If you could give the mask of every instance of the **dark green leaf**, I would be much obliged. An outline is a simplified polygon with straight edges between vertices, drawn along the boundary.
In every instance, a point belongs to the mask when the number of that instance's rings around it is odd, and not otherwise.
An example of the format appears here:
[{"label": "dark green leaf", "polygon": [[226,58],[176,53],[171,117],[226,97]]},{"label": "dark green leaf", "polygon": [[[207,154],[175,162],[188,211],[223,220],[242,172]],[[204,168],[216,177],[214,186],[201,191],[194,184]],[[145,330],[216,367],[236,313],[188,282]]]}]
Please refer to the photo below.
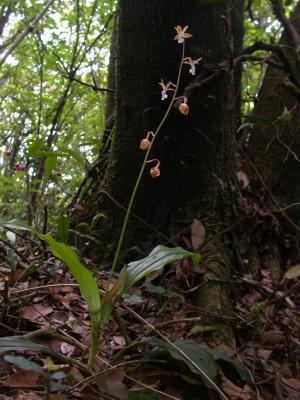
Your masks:
[{"label": "dark green leaf", "polygon": [[[206,373],[209,378],[213,381],[217,378],[218,366],[209,350],[209,349],[202,347],[194,341],[190,340],[178,340],[173,343],[182,351],[202,370]],[[167,343],[157,338],[152,338],[147,341],[153,346],[156,346],[168,352],[168,353],[173,359],[178,360],[184,363],[190,370],[192,372],[199,375],[199,371],[187,360],[179,353],[172,347]]]},{"label": "dark green leaf", "polygon": [[68,218],[64,216],[62,216],[57,220],[58,232],[58,233],[63,241],[66,242],[68,237],[70,223]]},{"label": "dark green leaf", "polygon": [[5,355],[4,357],[5,361],[15,365],[19,368],[23,370],[35,372],[41,375],[44,375],[44,372],[41,366],[35,362],[29,360],[22,356],[10,355]]},{"label": "dark green leaf", "polygon": [[56,167],[57,163],[57,157],[53,156],[50,156],[46,157],[44,164],[45,173],[45,177],[48,178],[51,176],[52,172]]},{"label": "dark green leaf", "polygon": [[149,390],[144,390],[142,391],[129,391],[128,396],[128,400],[158,400],[158,398],[156,394],[153,391]]},{"label": "dark green leaf", "polygon": [[180,247],[170,248],[160,245],[155,247],[147,257],[141,260],[129,263],[126,274],[124,285],[124,291],[130,287],[138,281],[144,277],[157,270],[160,269],[166,265],[176,261],[184,257],[190,256],[195,264],[199,263],[201,258],[199,254],[187,251]]},{"label": "dark green leaf", "polygon": [[53,255],[63,261],[68,267],[78,283],[82,295],[87,303],[93,327],[97,332],[100,327],[101,319],[100,310],[101,312],[100,294],[98,286],[91,273],[87,268],[82,265],[72,248],[63,243],[57,242],[49,235],[39,235],[41,239],[47,242]]}]

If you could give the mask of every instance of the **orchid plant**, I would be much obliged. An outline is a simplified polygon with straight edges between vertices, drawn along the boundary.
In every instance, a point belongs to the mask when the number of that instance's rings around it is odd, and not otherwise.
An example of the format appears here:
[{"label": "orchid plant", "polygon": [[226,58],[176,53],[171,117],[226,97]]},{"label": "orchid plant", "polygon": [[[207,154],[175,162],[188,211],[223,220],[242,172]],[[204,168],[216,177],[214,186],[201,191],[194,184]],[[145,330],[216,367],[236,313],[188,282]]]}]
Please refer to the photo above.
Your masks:
[{"label": "orchid plant", "polygon": [[122,247],[129,218],[134,202],[143,174],[148,163],[156,163],[149,171],[151,177],[156,178],[161,175],[160,168],[161,161],[157,159],[148,159],[155,140],[164,124],[176,100],[182,99],[183,100],[180,104],[178,109],[180,113],[187,116],[189,112],[188,100],[186,96],[177,97],[178,89],[181,77],[183,64],[188,63],[191,67],[193,73],[195,70],[195,65],[198,64],[201,58],[194,60],[190,57],[185,57],[185,40],[191,38],[193,35],[187,32],[189,26],[182,27],[178,25],[174,28],[177,34],[174,38],[182,47],[182,54],[178,72],[176,84],[171,81],[165,84],[162,78],[159,84],[162,88],[161,95],[161,101],[167,100],[169,91],[173,92],[173,95],[166,111],[161,121],[155,131],[148,131],[145,138],[142,139],[140,143],[140,149],[146,151],[145,157],[131,196],[122,228],[116,252],[109,277],[108,279],[107,288],[108,289],[118,261],[120,252]]}]

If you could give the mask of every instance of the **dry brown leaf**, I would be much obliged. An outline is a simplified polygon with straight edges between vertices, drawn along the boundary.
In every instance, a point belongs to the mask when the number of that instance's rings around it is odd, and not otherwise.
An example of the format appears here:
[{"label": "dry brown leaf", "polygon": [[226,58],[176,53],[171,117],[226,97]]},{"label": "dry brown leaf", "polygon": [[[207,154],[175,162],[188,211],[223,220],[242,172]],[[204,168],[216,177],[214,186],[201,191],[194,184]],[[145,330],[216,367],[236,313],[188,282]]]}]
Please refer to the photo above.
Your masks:
[{"label": "dry brown leaf", "polygon": [[287,378],[281,377],[282,382],[287,386],[295,390],[300,394],[300,381],[299,379],[291,378]]},{"label": "dry brown leaf", "polygon": [[40,396],[37,394],[33,392],[29,391],[23,392],[25,391],[19,391],[16,393],[14,393],[14,396],[12,400],[16,400],[14,399],[21,400],[43,400],[43,396],[42,395]]},{"label": "dry brown leaf", "polygon": [[284,338],[284,335],[282,331],[276,330],[271,330],[263,333],[263,338],[265,342],[273,344],[277,344],[281,342]]},{"label": "dry brown leaf", "polygon": [[241,388],[236,385],[225,377],[225,375],[221,373],[222,382],[221,386],[223,391],[229,396],[231,400],[254,400],[255,398],[251,393],[251,388],[247,385],[245,385],[244,388]]},{"label": "dry brown leaf", "polygon": [[117,368],[117,369],[110,371],[106,374],[95,379],[96,382],[102,390],[116,397],[121,400],[127,400],[128,396],[128,387],[122,382],[125,376],[124,368]]},{"label": "dry brown leaf", "polygon": [[48,315],[52,313],[53,312],[53,308],[49,306],[45,306],[41,304],[34,304],[36,305],[24,306],[21,312],[22,318],[27,319],[31,321],[35,321],[39,319],[43,319],[43,317]]},{"label": "dry brown leaf", "polygon": [[9,376],[4,380],[2,382],[5,386],[18,388],[38,388],[42,386],[40,380],[41,376],[34,372],[21,370]]},{"label": "dry brown leaf", "polygon": [[244,300],[246,300],[246,302],[252,305],[262,300],[262,297],[258,291],[254,290],[252,290],[252,291],[248,293],[244,296]]},{"label": "dry brown leaf", "polygon": [[200,248],[203,244],[205,239],[205,235],[206,231],[204,226],[200,220],[194,219],[191,226],[191,238],[193,250],[196,251],[200,249]]}]

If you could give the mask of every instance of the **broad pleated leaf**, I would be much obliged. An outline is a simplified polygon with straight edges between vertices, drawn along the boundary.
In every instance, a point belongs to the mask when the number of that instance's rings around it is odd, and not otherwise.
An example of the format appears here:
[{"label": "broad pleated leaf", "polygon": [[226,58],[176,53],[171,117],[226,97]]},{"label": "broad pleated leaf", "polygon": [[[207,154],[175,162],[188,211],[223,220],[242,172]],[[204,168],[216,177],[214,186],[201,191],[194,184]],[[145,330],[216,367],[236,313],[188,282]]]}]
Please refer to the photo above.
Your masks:
[{"label": "broad pleated leaf", "polygon": [[130,287],[138,281],[144,277],[168,264],[172,263],[179,260],[184,257],[190,256],[195,264],[199,263],[201,258],[199,254],[191,252],[185,250],[180,247],[171,248],[161,245],[155,247],[147,257],[143,259],[129,263],[126,273],[124,285],[124,291]]}]

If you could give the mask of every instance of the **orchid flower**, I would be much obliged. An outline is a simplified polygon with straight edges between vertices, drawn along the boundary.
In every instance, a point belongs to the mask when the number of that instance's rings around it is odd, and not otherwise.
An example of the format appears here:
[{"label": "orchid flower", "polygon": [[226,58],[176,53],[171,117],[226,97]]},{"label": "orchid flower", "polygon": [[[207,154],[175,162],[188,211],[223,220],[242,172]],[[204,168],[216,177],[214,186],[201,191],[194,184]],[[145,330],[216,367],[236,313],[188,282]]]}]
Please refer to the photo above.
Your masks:
[{"label": "orchid flower", "polygon": [[178,41],[178,43],[183,43],[185,38],[189,38],[193,36],[192,35],[186,32],[188,28],[188,26],[185,26],[182,30],[182,27],[178,25],[177,26],[173,28],[176,30],[177,34],[173,39]]},{"label": "orchid flower", "polygon": [[174,91],[176,87],[172,82],[168,82],[166,85],[162,79],[161,82],[158,84],[161,85],[162,89],[161,96],[162,94],[161,100],[167,99],[168,98],[167,91],[171,90]]},{"label": "orchid flower", "polygon": [[182,61],[186,64],[190,65],[191,69],[190,67],[189,72],[193,75],[195,75],[196,70],[195,66],[196,66],[197,63],[198,65],[200,60],[201,62],[202,58],[197,58],[199,59],[194,60],[190,57],[187,57]]}]

